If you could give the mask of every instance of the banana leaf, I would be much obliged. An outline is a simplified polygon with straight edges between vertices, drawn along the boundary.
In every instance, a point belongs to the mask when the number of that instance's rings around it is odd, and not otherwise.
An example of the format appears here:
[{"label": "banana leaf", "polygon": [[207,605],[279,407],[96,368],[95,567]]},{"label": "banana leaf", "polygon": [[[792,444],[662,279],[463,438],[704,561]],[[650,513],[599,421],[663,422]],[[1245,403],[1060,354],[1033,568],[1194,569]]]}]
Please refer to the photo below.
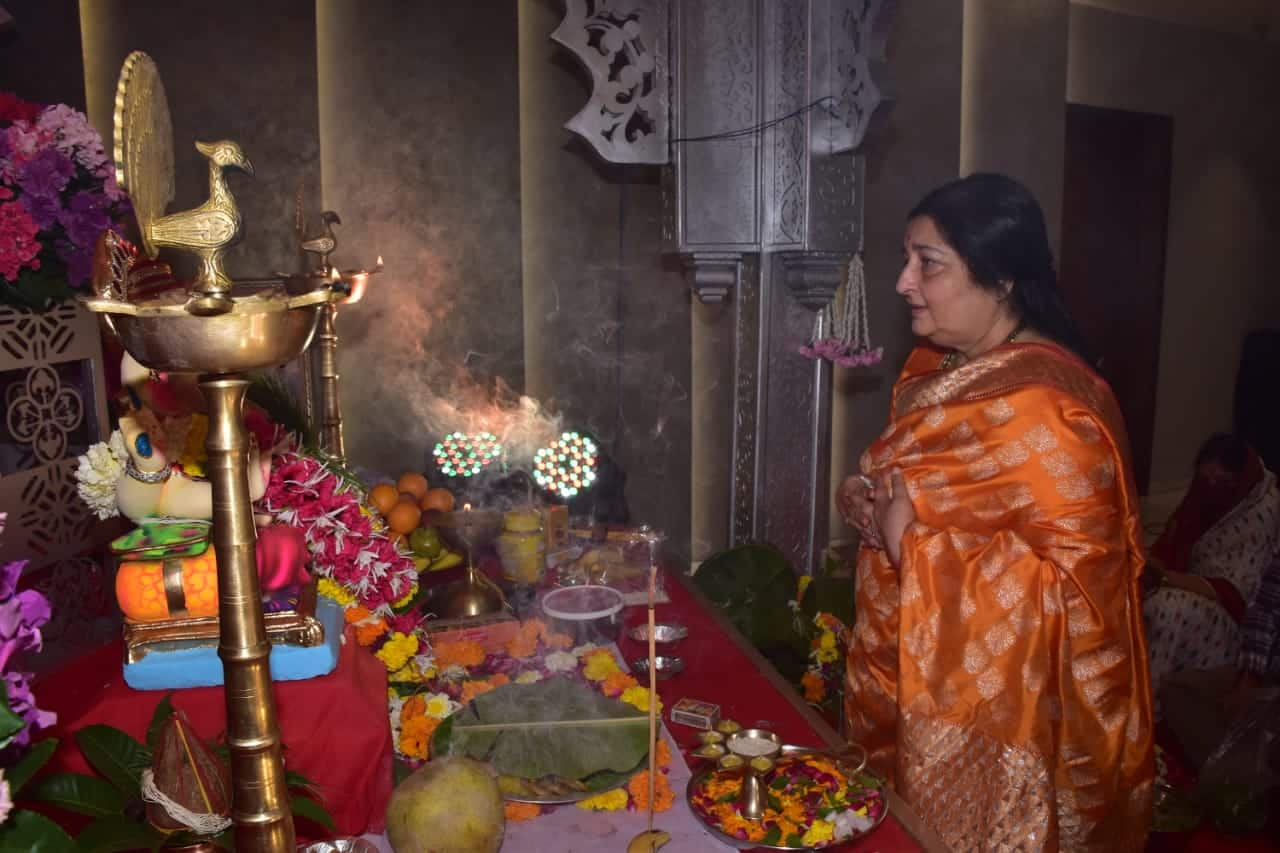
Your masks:
[{"label": "banana leaf", "polygon": [[550,678],[531,684],[507,684],[481,695],[442,723],[434,735],[431,756],[462,755],[490,763],[498,773],[528,779],[552,775],[582,781],[591,790],[606,790],[634,772],[648,757],[648,716],[629,705],[602,695],[582,683],[563,678]]}]

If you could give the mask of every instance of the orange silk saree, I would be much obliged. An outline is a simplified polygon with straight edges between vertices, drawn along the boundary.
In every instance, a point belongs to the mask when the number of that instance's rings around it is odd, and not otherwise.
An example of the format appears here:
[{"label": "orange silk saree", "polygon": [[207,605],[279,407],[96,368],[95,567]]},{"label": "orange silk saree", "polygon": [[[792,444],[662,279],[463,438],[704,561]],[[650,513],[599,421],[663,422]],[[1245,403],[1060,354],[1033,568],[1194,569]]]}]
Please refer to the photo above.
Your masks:
[{"label": "orange silk saree", "polygon": [[891,424],[861,459],[862,472],[873,477],[900,468],[918,517],[903,537],[900,567],[892,567],[883,551],[863,547],[857,565],[856,618],[847,660],[846,708],[853,739],[868,747],[874,763],[925,821],[955,850],[1141,850],[1149,828],[1153,775],[1153,715],[1139,583],[1143,560],[1141,532],[1122,419],[1108,387],[1079,360],[1053,346],[1011,343],[952,370],[940,371],[941,353],[926,347],[913,352],[894,391]]}]

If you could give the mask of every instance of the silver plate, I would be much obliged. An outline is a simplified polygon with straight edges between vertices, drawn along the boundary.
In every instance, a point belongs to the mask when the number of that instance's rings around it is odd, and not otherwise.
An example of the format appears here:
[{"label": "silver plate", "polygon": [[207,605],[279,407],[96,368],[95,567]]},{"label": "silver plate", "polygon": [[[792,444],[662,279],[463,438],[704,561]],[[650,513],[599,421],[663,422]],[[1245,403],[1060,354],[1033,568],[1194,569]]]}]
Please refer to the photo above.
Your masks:
[{"label": "silver plate", "polygon": [[[787,851],[799,851],[817,849],[804,846],[794,847],[771,845],[736,838],[721,831],[702,816],[694,807],[692,796],[695,787],[716,770],[714,762],[706,761],[703,766],[693,772],[686,789],[686,802],[690,811],[704,829],[719,840],[738,850],[761,849]],[[782,748],[782,757],[796,757],[806,755],[817,755],[833,759],[844,765],[852,764],[858,770],[850,770],[850,774],[863,770],[866,762],[866,751],[862,746],[854,745],[858,751],[858,757],[800,746],[787,745]],[[838,847],[868,836],[876,831],[890,813],[885,786],[882,781],[877,787],[885,806],[879,818],[870,829],[841,840],[833,846]]]},{"label": "silver plate", "polygon": [[[654,633],[655,643],[662,644],[676,642],[688,637],[688,630],[684,625],[674,624],[656,624]],[[648,624],[642,624],[633,628],[628,634],[630,638],[638,642],[648,642]]]},{"label": "silver plate", "polygon": [[378,848],[373,842],[360,838],[342,838],[298,846],[298,853],[378,853]]},{"label": "silver plate", "polygon": [[[684,665],[682,658],[675,656],[657,656],[655,660],[658,679],[670,677],[683,671]],[[648,675],[648,658],[641,658],[631,662],[631,668],[637,675]]]}]

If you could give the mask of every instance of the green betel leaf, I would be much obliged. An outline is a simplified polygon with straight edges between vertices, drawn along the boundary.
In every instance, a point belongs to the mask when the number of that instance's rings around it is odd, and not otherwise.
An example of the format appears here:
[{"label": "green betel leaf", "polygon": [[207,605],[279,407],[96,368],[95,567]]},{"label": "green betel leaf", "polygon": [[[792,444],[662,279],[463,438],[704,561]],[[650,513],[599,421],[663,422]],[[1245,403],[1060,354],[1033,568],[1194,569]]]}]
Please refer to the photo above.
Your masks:
[{"label": "green betel leaf", "polygon": [[332,817],[320,803],[308,796],[296,795],[291,797],[290,804],[292,814],[296,817],[301,817],[314,822],[330,830],[335,830],[335,825]]},{"label": "green betel leaf", "polygon": [[19,810],[12,813],[9,818],[0,829],[0,853],[77,853],[77,844],[62,828],[45,816],[29,810]]},{"label": "green betel leaf", "polygon": [[11,798],[21,791],[27,782],[45,765],[55,752],[59,742],[58,738],[48,738],[32,745],[26,754],[12,767],[4,770],[4,777],[9,785]]},{"label": "green betel leaf", "polygon": [[156,707],[146,733],[146,747],[153,752],[157,748],[161,729],[164,723],[175,713],[171,701],[172,692],[165,694]]},{"label": "green betel leaf", "polygon": [[114,787],[99,777],[73,773],[59,773],[38,780],[29,791],[31,799],[56,805],[76,813],[96,817],[121,814],[124,808],[124,796]]},{"label": "green betel leaf", "polygon": [[96,819],[85,828],[77,837],[75,843],[81,853],[113,853],[124,850],[156,850],[165,842],[165,836],[145,822],[132,819],[123,815],[115,815]]},{"label": "green betel leaf", "polygon": [[[464,755],[489,762],[499,773],[534,780],[551,774],[573,780],[607,779],[614,785],[619,775],[635,770],[648,755],[647,716],[629,705],[602,695],[583,684],[564,678],[550,678],[531,684],[507,684],[478,697],[438,728],[433,754]],[[536,723],[557,723],[542,727]]]},{"label": "green betel leaf", "polygon": [[77,743],[90,765],[126,796],[137,796],[140,786],[141,771],[151,765],[151,752],[133,737],[118,729],[104,724],[95,724],[84,728],[74,733]]},{"label": "green betel leaf", "polygon": [[13,712],[10,707],[7,695],[7,684],[0,679],[0,748],[7,746],[10,742],[25,726],[25,721],[21,716]]}]

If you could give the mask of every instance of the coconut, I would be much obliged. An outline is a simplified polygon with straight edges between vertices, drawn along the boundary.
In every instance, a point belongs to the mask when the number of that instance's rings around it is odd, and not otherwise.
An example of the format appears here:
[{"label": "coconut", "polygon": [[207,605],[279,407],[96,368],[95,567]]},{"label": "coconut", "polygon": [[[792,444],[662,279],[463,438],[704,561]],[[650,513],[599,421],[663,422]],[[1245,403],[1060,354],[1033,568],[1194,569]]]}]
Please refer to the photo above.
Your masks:
[{"label": "coconut", "polygon": [[400,783],[393,792],[386,814],[387,837],[395,853],[497,853],[502,844],[505,828],[504,804],[495,774],[487,764],[460,757],[442,757],[429,762]]}]

